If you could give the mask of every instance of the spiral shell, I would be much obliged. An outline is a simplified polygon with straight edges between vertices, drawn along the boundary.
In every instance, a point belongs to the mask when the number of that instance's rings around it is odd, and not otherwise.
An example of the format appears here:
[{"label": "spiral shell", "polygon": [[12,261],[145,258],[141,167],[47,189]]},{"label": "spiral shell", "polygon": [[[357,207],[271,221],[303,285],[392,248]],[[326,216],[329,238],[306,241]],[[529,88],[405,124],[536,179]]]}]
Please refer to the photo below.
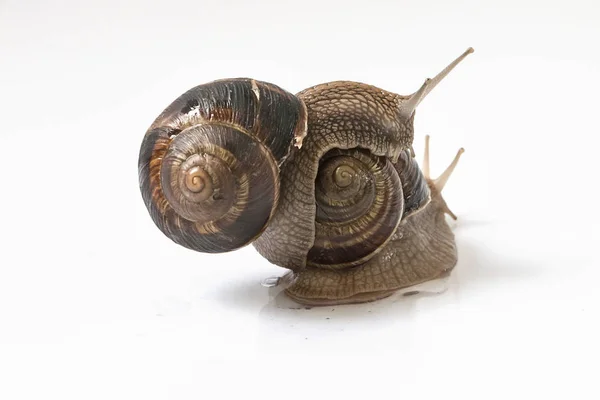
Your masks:
[{"label": "spiral shell", "polygon": [[279,166],[288,155],[294,143],[299,146],[306,133],[306,110],[304,104],[295,96],[274,85],[247,79],[235,79],[215,82],[195,87],[174,101],[151,126],[142,143],[139,161],[140,186],[144,200],[152,218],[161,231],[175,242],[193,250],[212,253],[230,251],[248,244],[264,230],[272,216],[279,200]]},{"label": "spiral shell", "polygon": [[401,219],[403,212],[403,195],[399,177],[391,162],[384,157],[375,156],[363,149],[340,150],[336,149],[327,153],[321,160],[316,182],[315,198],[317,207],[315,225],[315,241],[308,254],[307,265],[331,268],[341,268],[360,264],[377,253],[393,234]]}]

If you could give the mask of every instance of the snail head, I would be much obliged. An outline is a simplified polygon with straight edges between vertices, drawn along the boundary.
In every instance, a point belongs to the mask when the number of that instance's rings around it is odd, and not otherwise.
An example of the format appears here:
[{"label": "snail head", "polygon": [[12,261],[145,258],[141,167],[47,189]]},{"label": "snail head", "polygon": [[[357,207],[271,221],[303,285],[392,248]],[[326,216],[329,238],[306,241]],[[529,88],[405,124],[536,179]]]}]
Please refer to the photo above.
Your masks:
[{"label": "snail head", "polygon": [[466,51],[452,62],[433,78],[427,78],[421,87],[411,95],[403,99],[400,105],[399,112],[401,117],[402,117],[406,120],[411,120],[417,107],[422,101],[455,67],[470,54],[474,52],[474,48],[469,47]]}]

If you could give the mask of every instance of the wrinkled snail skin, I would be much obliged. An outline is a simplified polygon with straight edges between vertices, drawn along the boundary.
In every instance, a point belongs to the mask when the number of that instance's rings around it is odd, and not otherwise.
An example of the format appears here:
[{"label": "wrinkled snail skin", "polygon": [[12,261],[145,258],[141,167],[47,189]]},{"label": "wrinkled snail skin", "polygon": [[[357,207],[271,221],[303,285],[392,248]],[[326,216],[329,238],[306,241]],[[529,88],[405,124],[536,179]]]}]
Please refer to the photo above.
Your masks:
[{"label": "wrinkled snail skin", "polygon": [[306,107],[297,97],[274,85],[249,79],[233,79],[213,82],[193,88],[174,101],[156,120],[149,129],[142,142],[138,164],[141,190],[144,201],[154,222],[162,232],[176,243],[193,250],[212,253],[230,251],[248,244],[264,230],[273,214],[279,199],[279,167],[289,154],[294,144],[299,146],[306,133]]}]

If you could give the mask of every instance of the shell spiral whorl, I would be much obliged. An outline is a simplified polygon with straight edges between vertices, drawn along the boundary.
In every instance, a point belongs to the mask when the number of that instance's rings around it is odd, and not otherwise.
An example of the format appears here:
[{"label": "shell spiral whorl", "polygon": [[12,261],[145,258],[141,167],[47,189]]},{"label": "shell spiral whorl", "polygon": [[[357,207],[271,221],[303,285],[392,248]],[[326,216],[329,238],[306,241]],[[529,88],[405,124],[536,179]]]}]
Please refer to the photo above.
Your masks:
[{"label": "shell spiral whorl", "polygon": [[384,157],[378,157],[364,149],[355,149],[348,150],[335,149],[325,154],[321,161],[315,185],[316,216],[315,221],[315,241],[308,254],[308,265],[330,268],[341,268],[360,264],[377,253],[391,236],[400,222],[403,210],[402,188],[399,177],[391,162]]},{"label": "shell spiral whorl", "polygon": [[223,252],[236,249],[249,243],[264,230],[277,205],[279,196],[279,166],[289,153],[294,142],[300,143],[306,132],[306,110],[304,104],[293,95],[274,85],[247,79],[214,82],[194,88],[173,102],[152,125],[142,143],[139,161],[141,191],[147,207],[156,225],[169,237],[177,243],[194,250],[206,252]]}]

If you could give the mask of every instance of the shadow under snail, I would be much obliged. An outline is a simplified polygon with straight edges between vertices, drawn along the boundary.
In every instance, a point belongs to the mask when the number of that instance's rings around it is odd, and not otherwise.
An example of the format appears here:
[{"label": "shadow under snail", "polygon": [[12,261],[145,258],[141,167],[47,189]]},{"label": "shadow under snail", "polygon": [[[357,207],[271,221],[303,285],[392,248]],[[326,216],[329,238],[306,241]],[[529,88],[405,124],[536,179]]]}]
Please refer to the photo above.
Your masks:
[{"label": "shadow under snail", "polygon": [[274,264],[288,269],[286,293],[297,302],[309,305],[328,305],[371,301],[385,297],[396,291],[448,275],[457,263],[457,251],[453,235],[444,215],[456,218],[440,195],[463,150],[459,151],[451,165],[438,179],[429,176],[429,141],[426,137],[425,156],[421,171],[412,151],[414,112],[420,102],[449,72],[474,49],[470,48],[433,78],[428,80],[411,96],[398,95],[367,84],[345,81],[320,84],[294,95],[272,84],[251,79],[219,80],[192,88],[167,107],[149,128],[142,142],[139,158],[139,181],[144,202],[154,222],[165,235],[184,247],[201,252],[216,253],[232,251],[251,243],[261,255]]}]

